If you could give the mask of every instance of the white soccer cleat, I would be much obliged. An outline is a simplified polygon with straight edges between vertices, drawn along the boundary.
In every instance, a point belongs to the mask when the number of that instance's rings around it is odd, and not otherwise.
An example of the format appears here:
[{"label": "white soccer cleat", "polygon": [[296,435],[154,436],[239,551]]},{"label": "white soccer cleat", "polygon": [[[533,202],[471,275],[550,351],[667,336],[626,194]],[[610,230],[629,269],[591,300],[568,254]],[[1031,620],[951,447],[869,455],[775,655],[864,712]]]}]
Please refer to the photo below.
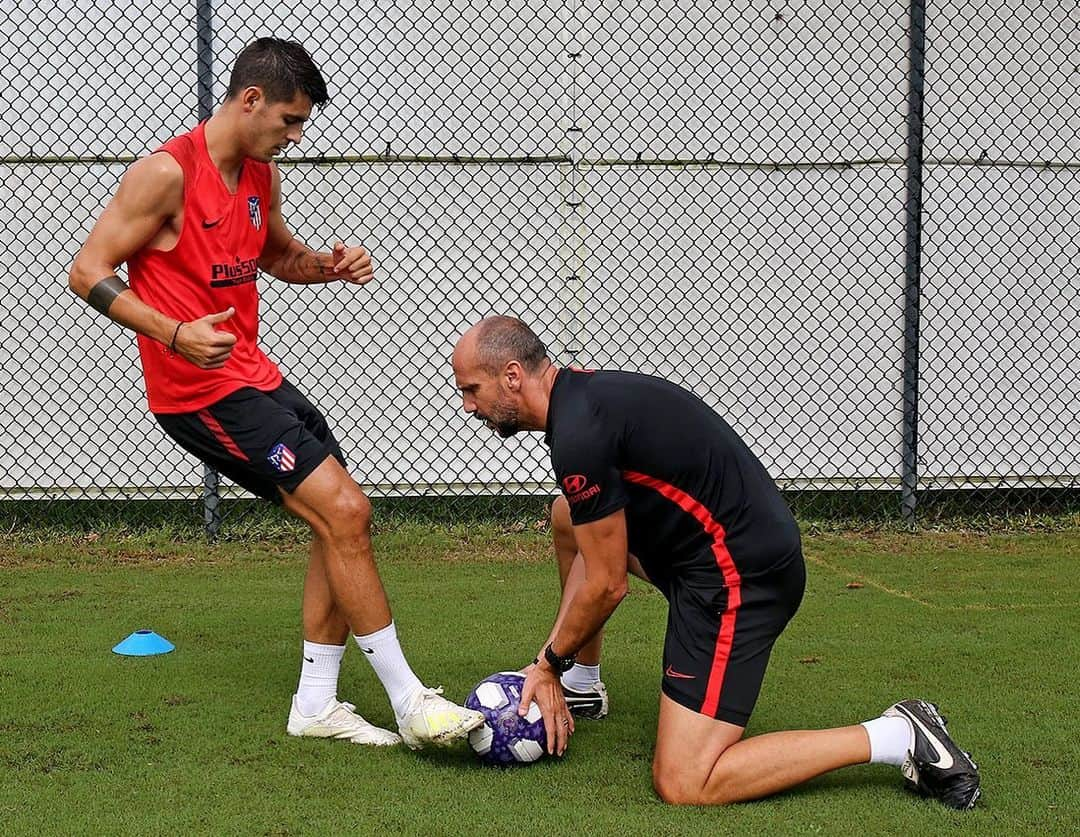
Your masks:
[{"label": "white soccer cleat", "polygon": [[316,715],[309,717],[303,715],[298,711],[294,695],[287,725],[287,733],[292,736],[339,739],[353,743],[374,746],[393,746],[401,743],[402,738],[392,731],[377,727],[355,712],[355,705],[345,702],[331,701],[323,711]]},{"label": "white soccer cleat", "polygon": [[562,684],[562,688],[565,700],[572,714],[576,717],[598,720],[607,716],[609,711],[609,697],[604,683],[598,680],[586,691],[579,691]]},{"label": "white soccer cleat", "polygon": [[421,687],[414,694],[404,715],[397,718],[399,731],[404,742],[410,749],[419,749],[428,744],[444,745],[467,737],[469,732],[483,725],[485,717],[480,712],[460,706],[442,697],[442,688]]}]

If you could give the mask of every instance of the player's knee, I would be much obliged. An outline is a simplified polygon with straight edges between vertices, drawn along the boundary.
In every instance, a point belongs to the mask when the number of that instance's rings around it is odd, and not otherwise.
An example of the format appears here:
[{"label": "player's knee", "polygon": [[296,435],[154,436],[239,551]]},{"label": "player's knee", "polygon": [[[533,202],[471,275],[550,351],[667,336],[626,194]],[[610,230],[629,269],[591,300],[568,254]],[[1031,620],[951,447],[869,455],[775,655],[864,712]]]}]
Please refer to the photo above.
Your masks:
[{"label": "player's knee", "polygon": [[724,805],[733,804],[744,798],[738,792],[737,788],[727,783],[716,783],[710,778],[707,796],[704,785],[698,781],[687,781],[685,777],[666,775],[658,775],[654,768],[653,782],[655,790],[663,802],[674,805]]},{"label": "player's knee", "polygon": [[551,508],[551,523],[553,536],[557,541],[574,542],[573,527],[570,515],[569,505],[565,498],[560,495],[554,501]]},{"label": "player's knee", "polygon": [[704,774],[688,769],[686,765],[670,761],[664,762],[653,760],[653,785],[658,796],[666,803],[676,805],[721,805],[732,804],[746,798],[740,791],[737,777],[725,770],[722,764],[716,764],[711,771]]},{"label": "player's knee", "polygon": [[331,535],[344,538],[366,538],[370,536],[372,513],[371,502],[358,487],[352,490],[344,490],[338,493],[326,511],[326,515]]},{"label": "player's knee", "polygon": [[663,802],[674,805],[685,805],[698,804],[700,800],[700,788],[699,783],[688,782],[687,777],[679,771],[654,761],[653,768],[653,785],[656,792]]}]

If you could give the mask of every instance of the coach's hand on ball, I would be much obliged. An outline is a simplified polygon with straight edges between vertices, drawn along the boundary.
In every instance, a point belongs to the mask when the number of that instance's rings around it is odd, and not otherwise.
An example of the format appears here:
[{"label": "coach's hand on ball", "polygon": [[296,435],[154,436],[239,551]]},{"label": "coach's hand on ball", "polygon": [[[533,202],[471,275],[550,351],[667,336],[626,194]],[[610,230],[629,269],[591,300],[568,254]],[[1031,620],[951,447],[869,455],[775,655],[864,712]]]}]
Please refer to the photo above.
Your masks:
[{"label": "coach's hand on ball", "polygon": [[217,325],[226,321],[234,315],[235,309],[231,307],[224,311],[206,316],[196,320],[181,323],[177,326],[170,349],[201,369],[215,369],[223,367],[230,357],[237,338],[232,332],[216,329]]},{"label": "coach's hand on ball", "polygon": [[536,701],[541,711],[547,738],[547,752],[561,756],[565,752],[570,735],[574,732],[574,721],[564,696],[559,676],[545,660],[541,659],[535,664],[527,668],[518,711],[520,715],[525,715],[531,702]]},{"label": "coach's hand on ball", "polygon": [[375,278],[370,254],[363,246],[347,247],[341,242],[336,242],[332,253],[334,274],[343,280],[355,285],[363,285]]}]

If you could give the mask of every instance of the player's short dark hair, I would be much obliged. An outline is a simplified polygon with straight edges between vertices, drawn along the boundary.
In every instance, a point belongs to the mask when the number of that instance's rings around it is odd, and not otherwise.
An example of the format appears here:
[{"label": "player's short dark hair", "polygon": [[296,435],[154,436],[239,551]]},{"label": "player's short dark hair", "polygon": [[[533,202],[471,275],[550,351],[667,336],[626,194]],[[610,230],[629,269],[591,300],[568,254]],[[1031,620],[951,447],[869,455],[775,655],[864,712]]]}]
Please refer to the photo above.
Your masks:
[{"label": "player's short dark hair", "polygon": [[289,102],[300,92],[304,93],[311,101],[313,107],[321,107],[330,99],[324,78],[303,46],[298,43],[271,37],[263,37],[252,42],[239,53],[232,69],[226,98],[232,98],[248,87],[257,86],[262,89],[269,102]]},{"label": "player's short dark hair", "polygon": [[548,358],[546,347],[534,332],[521,320],[507,316],[494,316],[481,321],[477,329],[476,342],[477,361],[479,366],[490,374],[498,374],[508,361],[517,360],[528,372],[537,372]]}]

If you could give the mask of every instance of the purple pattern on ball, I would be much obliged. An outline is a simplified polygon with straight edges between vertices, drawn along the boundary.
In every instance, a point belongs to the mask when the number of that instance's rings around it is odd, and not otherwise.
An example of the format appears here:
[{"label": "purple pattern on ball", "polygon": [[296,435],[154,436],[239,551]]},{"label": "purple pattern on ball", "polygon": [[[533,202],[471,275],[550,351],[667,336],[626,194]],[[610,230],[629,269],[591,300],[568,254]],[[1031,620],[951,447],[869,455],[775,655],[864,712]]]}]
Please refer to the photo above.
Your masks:
[{"label": "purple pattern on ball", "polygon": [[[546,733],[542,718],[531,723],[517,713],[525,677],[517,672],[500,672],[490,676],[476,686],[464,702],[468,708],[480,711],[485,717],[486,726],[492,731],[491,746],[487,753],[478,754],[485,763],[496,765],[510,765],[522,763],[511,748],[518,741],[537,741],[542,749],[546,744]],[[494,708],[483,705],[477,692],[488,682],[497,686],[505,704]],[[484,691],[489,692],[490,686]]]}]

